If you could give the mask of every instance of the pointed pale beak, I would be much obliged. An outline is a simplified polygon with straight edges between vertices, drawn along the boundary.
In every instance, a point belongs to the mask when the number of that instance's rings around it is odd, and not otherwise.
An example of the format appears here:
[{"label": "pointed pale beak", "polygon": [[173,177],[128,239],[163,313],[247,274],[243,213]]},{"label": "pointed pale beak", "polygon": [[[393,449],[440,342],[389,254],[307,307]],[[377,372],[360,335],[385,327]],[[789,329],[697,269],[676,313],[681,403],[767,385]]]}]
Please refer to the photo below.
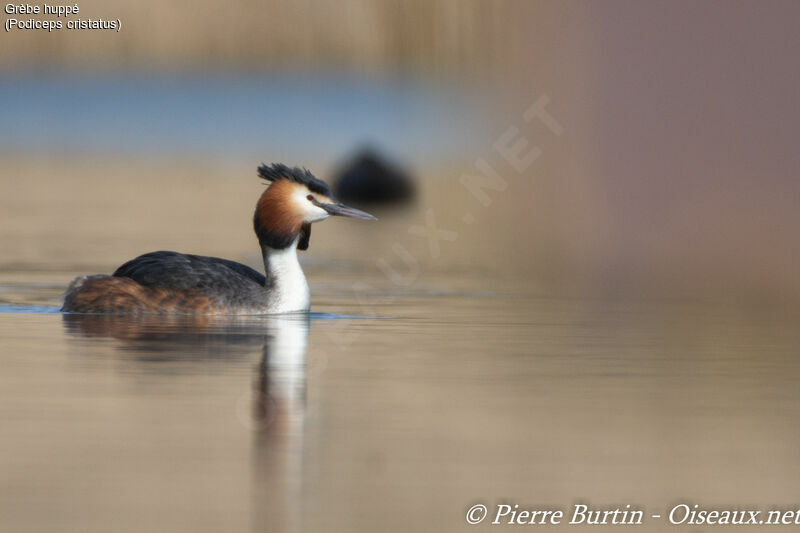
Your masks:
[{"label": "pointed pale beak", "polygon": [[377,218],[367,213],[343,204],[321,203],[314,202],[316,205],[332,215],[367,220],[377,220]]}]

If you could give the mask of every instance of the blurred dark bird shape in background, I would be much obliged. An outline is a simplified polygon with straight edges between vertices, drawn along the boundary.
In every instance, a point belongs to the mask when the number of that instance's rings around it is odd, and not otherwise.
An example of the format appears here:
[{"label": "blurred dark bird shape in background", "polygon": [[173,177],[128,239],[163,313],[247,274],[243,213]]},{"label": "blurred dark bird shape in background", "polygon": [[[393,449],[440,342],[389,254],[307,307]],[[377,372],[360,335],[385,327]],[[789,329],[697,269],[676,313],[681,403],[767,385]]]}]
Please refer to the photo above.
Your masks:
[{"label": "blurred dark bird shape in background", "polygon": [[410,203],[414,198],[416,191],[414,180],[406,171],[395,164],[382,154],[373,148],[363,148],[345,162],[334,176],[334,186],[336,195],[343,201],[356,205],[397,205]]}]

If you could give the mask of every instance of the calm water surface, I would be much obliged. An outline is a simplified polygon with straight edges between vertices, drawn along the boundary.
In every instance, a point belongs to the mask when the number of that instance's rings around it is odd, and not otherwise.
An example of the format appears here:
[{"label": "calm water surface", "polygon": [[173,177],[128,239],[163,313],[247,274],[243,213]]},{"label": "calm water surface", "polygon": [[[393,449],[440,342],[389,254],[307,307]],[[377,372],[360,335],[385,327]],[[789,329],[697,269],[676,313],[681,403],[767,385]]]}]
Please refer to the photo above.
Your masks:
[{"label": "calm water surface", "polygon": [[[492,158],[492,144],[515,117],[505,117],[496,132],[483,120],[485,108],[453,88],[315,78],[249,78],[235,81],[197,77],[50,78],[32,75],[0,82],[0,121],[0,228],[0,532],[385,532],[487,530],[490,525],[466,526],[465,511],[476,503],[568,509],[578,501],[605,509],[628,504],[662,516],[677,502],[721,508],[800,506],[800,332],[797,311],[699,300],[637,300],[569,298],[543,291],[541,275],[478,274],[493,267],[523,272],[560,269],[558,249],[544,244],[565,239],[587,260],[617,226],[585,233],[578,220],[595,205],[581,202],[595,190],[555,171],[564,188],[548,186],[549,149],[532,176],[510,180],[509,192],[493,191],[491,207],[479,203],[458,181],[478,157]],[[381,224],[335,221],[315,227],[311,250],[303,255],[315,314],[226,320],[67,316],[56,312],[67,281],[77,273],[107,272],[139,253],[162,249],[220,256],[254,264],[259,254],[252,231],[252,208],[263,187],[253,171],[259,162],[277,160],[308,165],[329,179],[333,163],[365,140],[387,147],[410,163],[420,182],[420,203],[407,211],[379,213]],[[397,245],[419,260],[413,282],[395,286],[375,267],[384,256],[398,262]],[[427,223],[429,207],[447,236],[434,250],[413,228]],[[640,529],[660,532],[672,528],[663,521],[648,520]],[[600,285],[626,285],[625,268],[618,275]]]},{"label": "calm water surface", "polygon": [[[577,500],[602,507],[630,503],[656,514],[682,501],[712,506],[795,505],[800,488],[800,408],[797,315],[708,302],[628,301],[567,299],[514,290],[514,279],[490,285],[485,280],[433,274],[402,290],[362,272],[316,273],[311,280],[315,313],[309,317],[254,317],[236,320],[140,319],[70,315],[53,312],[63,286],[45,281],[8,283],[0,289],[0,361],[0,428],[0,515],[4,531],[453,531],[468,529],[463,514],[475,502],[570,508]],[[370,281],[371,289],[358,295],[342,288],[357,279]],[[657,532],[671,526],[651,519],[643,528]]]}]

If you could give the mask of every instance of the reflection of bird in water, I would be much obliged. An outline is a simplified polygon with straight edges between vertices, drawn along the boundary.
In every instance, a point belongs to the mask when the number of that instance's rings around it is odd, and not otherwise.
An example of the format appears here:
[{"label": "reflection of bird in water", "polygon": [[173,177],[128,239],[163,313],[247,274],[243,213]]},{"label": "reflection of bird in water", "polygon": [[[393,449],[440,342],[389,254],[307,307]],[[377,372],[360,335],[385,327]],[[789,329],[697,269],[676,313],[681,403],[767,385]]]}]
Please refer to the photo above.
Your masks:
[{"label": "reflection of bird in water", "polygon": [[328,185],[315,177],[307,170],[274,164],[259,167],[259,175],[271,184],[258,201],[254,216],[254,228],[262,250],[266,276],[242,264],[219,258],[190,255],[166,251],[148,253],[123,264],[111,275],[82,276],[73,281],[67,289],[62,311],[92,313],[138,314],[150,313],[169,314],[235,314],[280,313],[308,310],[310,301],[308,286],[295,251],[308,249],[312,223],[323,220],[332,215],[373,220],[371,215],[336,202]]},{"label": "reflection of bird in water", "polygon": [[305,366],[309,319],[308,315],[235,317],[184,315],[158,316],[154,315],[130,316],[79,314],[63,314],[62,318],[66,331],[83,338],[113,338],[119,341],[119,348],[137,361],[151,365],[160,362],[183,362],[187,365],[171,366],[170,371],[175,372],[185,368],[187,372],[195,372],[200,363],[246,357],[260,348],[262,353],[252,411],[249,416],[246,409],[239,413],[242,423],[249,428],[261,431],[293,431],[304,413],[305,391]]},{"label": "reflection of bird in water", "polygon": [[[293,531],[292,525],[301,523],[300,499],[295,497],[302,479],[304,430],[306,407],[306,363],[310,316],[306,314],[247,316],[151,315],[130,316],[76,314],[63,314],[62,318],[65,329],[80,342],[86,339],[112,338],[124,359],[135,365],[144,373],[181,373],[216,372],[221,361],[227,370],[231,359],[241,359],[261,351],[262,355],[254,377],[245,379],[239,399],[227,405],[230,415],[238,421],[248,454],[249,487],[245,490],[252,496],[253,523],[268,525],[270,530]],[[237,436],[232,434],[232,442],[236,442]]]}]

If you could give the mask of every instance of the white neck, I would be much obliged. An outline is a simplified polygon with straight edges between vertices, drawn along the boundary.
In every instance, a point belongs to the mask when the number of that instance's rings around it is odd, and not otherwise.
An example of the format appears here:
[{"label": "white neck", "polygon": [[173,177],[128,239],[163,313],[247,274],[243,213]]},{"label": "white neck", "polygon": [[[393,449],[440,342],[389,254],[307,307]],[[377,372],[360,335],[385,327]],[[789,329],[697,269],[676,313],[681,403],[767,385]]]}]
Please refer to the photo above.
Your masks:
[{"label": "white neck", "polygon": [[270,291],[268,310],[272,313],[283,313],[295,311],[307,311],[310,306],[310,295],[308,285],[299,263],[296,251],[299,238],[285,249],[274,249],[267,246],[262,247],[266,278],[266,288]]}]

